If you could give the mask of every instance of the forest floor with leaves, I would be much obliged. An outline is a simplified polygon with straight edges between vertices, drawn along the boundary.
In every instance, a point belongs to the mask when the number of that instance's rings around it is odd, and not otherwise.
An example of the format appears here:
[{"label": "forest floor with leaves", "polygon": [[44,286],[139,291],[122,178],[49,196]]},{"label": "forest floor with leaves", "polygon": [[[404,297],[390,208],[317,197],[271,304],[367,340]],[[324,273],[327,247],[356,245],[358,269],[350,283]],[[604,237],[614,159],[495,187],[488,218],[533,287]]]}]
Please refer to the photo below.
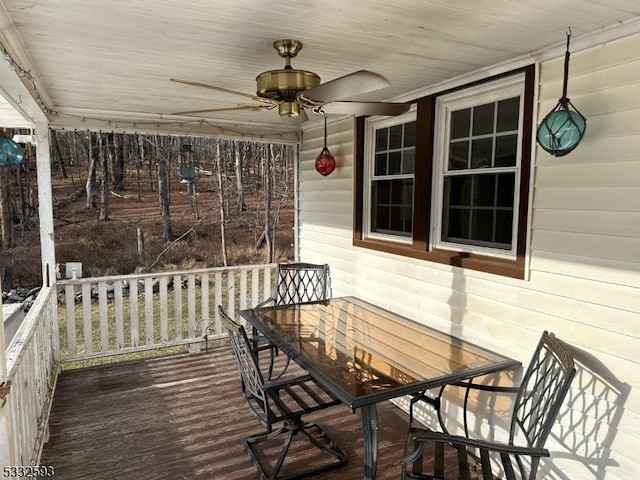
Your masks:
[{"label": "forest floor with leaves", "polygon": [[[141,180],[141,187],[138,194],[137,178],[128,176],[126,180],[125,189],[117,192],[109,191],[109,221],[98,221],[99,209],[86,209],[86,195],[81,192],[82,181],[53,177],[54,222],[55,228],[56,259],[60,266],[63,277],[65,262],[82,262],[83,276],[122,275],[148,270],[152,265],[154,271],[222,266],[223,260],[221,245],[220,214],[214,178],[205,176],[197,180],[197,218],[185,186],[173,177],[171,187],[171,218],[174,237],[184,236],[172,244],[162,240],[162,223],[157,185],[147,179]],[[229,265],[267,263],[267,252],[265,247],[256,250],[256,243],[265,229],[264,193],[247,191],[245,195],[246,210],[240,211],[235,197],[227,200],[226,242]],[[33,287],[41,284],[40,245],[38,228],[22,232],[17,226],[16,237],[18,246],[2,252],[0,271],[11,266],[13,287]],[[291,260],[293,253],[293,197],[292,193],[285,198],[273,198],[271,216],[275,227],[274,261]],[[144,260],[139,257],[137,246],[137,228],[144,231]]]}]

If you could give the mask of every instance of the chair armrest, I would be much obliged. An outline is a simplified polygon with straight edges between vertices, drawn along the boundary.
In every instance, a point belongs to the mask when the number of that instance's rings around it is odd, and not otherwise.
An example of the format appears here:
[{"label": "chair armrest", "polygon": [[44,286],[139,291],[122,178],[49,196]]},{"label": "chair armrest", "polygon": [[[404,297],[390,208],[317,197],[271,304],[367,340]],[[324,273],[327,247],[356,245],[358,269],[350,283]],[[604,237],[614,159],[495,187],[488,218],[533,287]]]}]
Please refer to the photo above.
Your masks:
[{"label": "chair armrest", "polygon": [[[474,383],[472,378],[468,380],[456,382],[449,385],[444,385],[441,389],[438,395],[438,403],[442,403],[442,398],[445,388],[450,387],[457,387],[465,389],[463,404],[463,424],[465,436],[469,438],[468,403],[471,390],[482,391],[500,395],[513,395],[518,393],[520,387],[514,386],[509,386],[489,385],[478,383]],[[442,430],[446,433],[448,432],[444,425],[444,421],[442,417],[440,409],[437,409]]]},{"label": "chair armrest", "polygon": [[459,381],[450,385],[454,386],[477,390],[493,392],[494,393],[510,394],[514,394],[519,391],[519,387],[513,386],[506,387],[508,386],[489,385],[474,383],[471,381],[466,382],[464,381]]},{"label": "chair armrest", "polygon": [[288,378],[284,380],[265,383],[263,387],[265,391],[272,390],[276,390],[294,385],[301,383],[305,383],[313,378],[308,374],[305,374],[294,378]]},{"label": "chair armrest", "polygon": [[479,439],[473,439],[462,436],[433,432],[421,432],[413,434],[412,438],[414,442],[421,442],[416,451],[404,458],[403,463],[408,464],[414,462],[423,452],[426,442],[449,443],[453,445],[459,445],[483,449],[491,452],[511,454],[520,456],[543,457],[550,457],[549,451],[544,448],[538,448],[518,446],[507,444],[500,442],[495,442]]},{"label": "chair armrest", "polygon": [[276,302],[273,296],[271,296],[269,297],[258,304],[253,308],[261,308],[268,305],[270,303]]}]

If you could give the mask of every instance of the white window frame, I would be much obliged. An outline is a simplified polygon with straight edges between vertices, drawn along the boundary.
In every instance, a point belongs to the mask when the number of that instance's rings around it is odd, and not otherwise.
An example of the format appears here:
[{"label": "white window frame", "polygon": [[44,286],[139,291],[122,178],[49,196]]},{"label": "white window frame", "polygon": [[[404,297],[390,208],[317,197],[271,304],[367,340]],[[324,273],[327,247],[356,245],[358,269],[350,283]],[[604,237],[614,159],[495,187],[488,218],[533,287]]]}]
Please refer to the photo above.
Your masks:
[{"label": "white window frame", "polygon": [[[516,259],[518,244],[518,235],[523,127],[524,121],[525,75],[522,73],[441,96],[436,99],[434,138],[433,177],[432,201],[430,249],[441,249],[480,254],[503,258]],[[442,222],[444,203],[444,178],[448,168],[450,127],[451,112],[514,97],[520,95],[520,111],[518,129],[516,167],[494,167],[490,170],[496,173],[515,172],[515,177],[511,249],[505,249],[451,242],[442,240]],[[455,173],[471,175],[472,170],[462,170]],[[474,169],[473,170],[486,171],[486,169]]]},{"label": "white window frame", "polygon": [[[417,114],[416,107],[413,105],[410,111],[402,115],[394,117],[372,117],[365,120],[364,179],[363,220],[363,235],[365,238],[383,240],[395,242],[403,244],[412,244],[413,240],[413,233],[408,236],[397,235],[372,231],[371,219],[372,197],[372,183],[374,179],[376,130],[380,129],[412,122],[417,120]],[[415,210],[415,163],[414,164],[414,173],[410,174],[401,174],[384,176],[387,180],[413,178],[414,192],[412,198],[412,205]],[[417,162],[419,158],[415,157],[415,162]],[[416,135],[420,134],[416,131]]]}]

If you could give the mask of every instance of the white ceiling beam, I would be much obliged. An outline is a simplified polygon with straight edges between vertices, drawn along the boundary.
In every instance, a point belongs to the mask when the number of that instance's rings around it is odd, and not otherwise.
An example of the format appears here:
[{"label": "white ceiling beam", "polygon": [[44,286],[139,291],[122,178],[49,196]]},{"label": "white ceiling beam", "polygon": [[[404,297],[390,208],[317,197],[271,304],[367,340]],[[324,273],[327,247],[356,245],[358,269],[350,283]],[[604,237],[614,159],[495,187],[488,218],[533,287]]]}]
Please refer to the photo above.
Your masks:
[{"label": "white ceiling beam", "polygon": [[250,124],[238,123],[215,120],[205,120],[175,117],[164,117],[159,115],[121,112],[96,112],[65,109],[51,116],[50,123],[51,128],[58,129],[121,133],[139,133],[186,136],[204,136],[212,138],[249,140],[270,143],[296,144],[299,140],[299,129],[296,125]]}]

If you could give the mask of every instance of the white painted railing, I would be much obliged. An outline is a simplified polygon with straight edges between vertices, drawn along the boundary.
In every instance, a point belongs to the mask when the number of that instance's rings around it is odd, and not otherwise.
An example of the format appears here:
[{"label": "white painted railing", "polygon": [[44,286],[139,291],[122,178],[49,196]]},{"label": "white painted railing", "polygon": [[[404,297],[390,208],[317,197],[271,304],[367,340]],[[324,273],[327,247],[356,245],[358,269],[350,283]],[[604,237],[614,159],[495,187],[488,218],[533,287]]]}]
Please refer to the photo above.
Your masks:
[{"label": "white painted railing", "polygon": [[54,288],[43,288],[29,311],[6,352],[6,377],[5,388],[0,400],[0,465],[9,466],[25,466],[36,465],[44,442],[48,433],[47,423],[55,384],[59,368],[58,338],[55,319],[57,306]]},{"label": "white painted railing", "polygon": [[221,335],[222,331],[216,305],[222,305],[231,314],[240,309],[252,307],[270,295],[276,264],[264,264],[133,275],[58,281],[58,299],[61,304],[58,316],[62,361],[111,355],[194,343],[202,340],[204,333],[210,325],[215,334]]}]

